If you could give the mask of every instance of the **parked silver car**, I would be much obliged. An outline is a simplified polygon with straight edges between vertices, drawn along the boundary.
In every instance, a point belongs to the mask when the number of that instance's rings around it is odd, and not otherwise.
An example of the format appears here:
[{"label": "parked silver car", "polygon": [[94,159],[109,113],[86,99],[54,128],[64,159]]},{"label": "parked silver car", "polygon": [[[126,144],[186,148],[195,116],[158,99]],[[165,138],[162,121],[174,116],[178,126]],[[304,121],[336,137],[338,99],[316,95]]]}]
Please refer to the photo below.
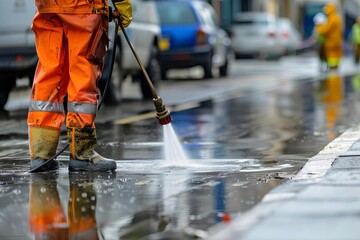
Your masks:
[{"label": "parked silver car", "polygon": [[277,57],[285,53],[285,48],[278,42],[277,23],[276,18],[272,15],[268,13],[262,12],[240,12],[235,16],[232,24],[230,28],[230,31],[232,35],[232,44],[233,50],[236,56],[243,55],[257,56],[263,58],[273,57]]},{"label": "parked silver car", "polygon": [[286,53],[294,53],[302,47],[302,39],[301,35],[292,22],[287,18],[278,18],[277,23],[278,37],[280,45],[285,49]]}]

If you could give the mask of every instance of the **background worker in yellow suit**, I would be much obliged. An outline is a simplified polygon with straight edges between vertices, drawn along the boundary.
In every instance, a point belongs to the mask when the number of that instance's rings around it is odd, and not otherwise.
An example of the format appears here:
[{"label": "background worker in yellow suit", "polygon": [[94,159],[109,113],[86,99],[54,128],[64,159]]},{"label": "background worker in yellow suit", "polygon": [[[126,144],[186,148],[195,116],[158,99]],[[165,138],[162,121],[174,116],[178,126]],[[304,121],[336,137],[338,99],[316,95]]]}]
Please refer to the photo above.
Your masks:
[{"label": "background worker in yellow suit", "polygon": [[[66,125],[70,148],[70,154],[69,171],[108,171],[116,169],[116,162],[111,159],[106,159],[94,151],[97,143],[94,120],[96,115],[98,98],[97,82],[101,76],[104,58],[107,51],[109,40],[107,35],[109,15],[108,0],[34,0],[38,10],[33,20],[32,28],[35,34],[36,51],[39,59],[34,79],[28,116],[30,159],[30,170],[40,166],[47,160],[55,155],[60,135],[60,129],[66,117]],[[130,23],[132,18],[132,12],[130,0],[115,0],[116,7],[120,14],[123,26],[127,27]],[[58,170],[59,165],[57,161],[52,161],[38,171]],[[68,95],[67,113],[65,117],[63,106],[63,99],[66,94]]]},{"label": "background worker in yellow suit", "polygon": [[329,64],[330,69],[336,69],[339,67],[341,59],[343,54],[342,49],[342,41],[343,35],[342,22],[341,18],[338,14],[335,5],[331,3],[329,3],[324,6],[324,12],[327,16],[327,20],[326,24],[322,24],[317,26],[316,25],[318,33],[324,36],[324,47],[325,53],[327,60],[328,66]]}]

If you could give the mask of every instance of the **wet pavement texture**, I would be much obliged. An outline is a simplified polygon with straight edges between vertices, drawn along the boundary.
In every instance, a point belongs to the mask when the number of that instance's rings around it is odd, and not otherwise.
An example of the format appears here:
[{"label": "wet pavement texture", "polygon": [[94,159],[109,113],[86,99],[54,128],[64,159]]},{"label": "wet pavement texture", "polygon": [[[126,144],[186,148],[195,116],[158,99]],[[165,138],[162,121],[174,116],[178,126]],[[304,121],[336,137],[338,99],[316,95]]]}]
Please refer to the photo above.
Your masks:
[{"label": "wet pavement texture", "polygon": [[[360,89],[360,79],[356,76],[343,77],[329,74],[326,79],[311,79],[282,82],[281,87],[259,92],[256,87],[226,94],[187,109],[172,112],[173,121],[172,125],[185,151],[193,164],[185,166],[173,166],[164,156],[163,129],[154,118],[122,124],[114,120],[102,121],[96,124],[99,143],[97,151],[107,157],[117,159],[118,170],[113,173],[69,173],[67,169],[68,150],[58,158],[62,166],[58,173],[36,174],[27,173],[29,166],[28,142],[23,119],[18,121],[14,117],[0,122],[4,127],[0,139],[0,239],[31,239],[35,236],[46,239],[60,236],[83,237],[87,239],[192,239],[205,237],[207,229],[220,222],[229,222],[234,214],[248,210],[261,200],[264,195],[299,171],[309,157],[313,156],[359,118],[357,93]],[[123,108],[141,109],[145,112],[153,110],[142,102],[133,101]],[[103,119],[112,119],[111,114],[121,110],[109,107],[104,112],[109,115]],[[64,146],[67,142],[64,133],[59,145]]]}]

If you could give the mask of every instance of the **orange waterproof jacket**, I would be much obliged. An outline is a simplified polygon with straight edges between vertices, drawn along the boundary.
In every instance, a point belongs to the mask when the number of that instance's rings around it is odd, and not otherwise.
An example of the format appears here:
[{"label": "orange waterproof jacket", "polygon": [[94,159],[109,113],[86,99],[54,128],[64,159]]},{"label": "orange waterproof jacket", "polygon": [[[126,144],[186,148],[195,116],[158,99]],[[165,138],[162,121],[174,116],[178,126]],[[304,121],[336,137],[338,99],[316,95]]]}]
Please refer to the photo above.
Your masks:
[{"label": "orange waterproof jacket", "polygon": [[342,55],[342,38],[343,34],[342,23],[341,17],[336,13],[336,9],[335,5],[331,4],[327,4],[324,8],[324,10],[327,15],[328,20],[326,24],[321,24],[317,26],[317,31],[318,29],[319,34],[323,35],[325,39],[324,45],[327,57],[341,57]]},{"label": "orange waterproof jacket", "polygon": [[70,0],[72,1],[66,0],[35,0],[35,3],[38,9],[39,13],[80,13],[84,14],[89,13],[99,13],[103,11],[107,11],[108,9],[108,0]]}]

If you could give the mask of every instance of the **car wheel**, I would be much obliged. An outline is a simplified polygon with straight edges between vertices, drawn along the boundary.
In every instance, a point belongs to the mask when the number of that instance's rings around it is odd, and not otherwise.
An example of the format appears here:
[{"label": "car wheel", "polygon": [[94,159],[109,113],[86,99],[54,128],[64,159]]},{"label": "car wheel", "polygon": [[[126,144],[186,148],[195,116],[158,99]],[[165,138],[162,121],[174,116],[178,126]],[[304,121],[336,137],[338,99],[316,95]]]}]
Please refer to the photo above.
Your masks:
[{"label": "car wheel", "polygon": [[229,59],[229,57],[230,59],[229,54],[227,54],[226,59],[224,65],[219,68],[219,73],[221,77],[227,76],[228,75]]},{"label": "car wheel", "polygon": [[203,77],[204,79],[208,79],[213,78],[213,71],[212,73],[213,67],[212,58],[213,58],[212,54],[212,50],[209,54],[207,61],[207,62],[202,66],[204,71],[204,75]]},{"label": "car wheel", "polygon": [[13,87],[14,87],[16,83],[16,79],[14,78],[3,78],[1,79],[2,85],[0,89],[0,111],[4,111],[4,108],[8,100],[9,96],[10,93]]},{"label": "car wheel", "polygon": [[260,51],[257,56],[258,59],[261,60],[268,60],[269,54],[265,51]]},{"label": "car wheel", "polygon": [[[161,69],[160,64],[158,58],[158,51],[157,49],[154,45],[152,48],[150,60],[147,67],[146,66],[146,70],[150,79],[152,83],[155,88],[159,85],[161,78]],[[141,91],[143,99],[152,99],[153,97],[152,89],[150,87],[143,73],[142,73],[137,77],[139,78],[140,86]]]},{"label": "car wheel", "polygon": [[122,66],[121,53],[121,49],[119,45],[117,45],[116,50],[113,68],[112,70],[110,82],[108,83],[107,90],[105,89],[106,85],[106,83],[110,74],[110,69],[111,51],[107,57],[107,60],[105,64],[108,65],[104,70],[103,75],[103,77],[100,82],[99,87],[103,97],[104,97],[104,103],[108,105],[114,105],[118,104],[121,100],[122,94],[122,84],[125,77],[124,72]]},{"label": "car wheel", "polygon": [[29,83],[29,87],[32,87],[34,79],[35,70],[34,73],[29,75],[28,74]]},{"label": "car wheel", "polygon": [[168,79],[167,76],[167,69],[166,69],[163,67],[161,67],[161,80],[167,80]]},{"label": "car wheel", "polygon": [[212,67],[212,60],[210,60],[207,64],[203,66],[204,72],[204,77],[205,79],[212,78],[213,78]]}]

